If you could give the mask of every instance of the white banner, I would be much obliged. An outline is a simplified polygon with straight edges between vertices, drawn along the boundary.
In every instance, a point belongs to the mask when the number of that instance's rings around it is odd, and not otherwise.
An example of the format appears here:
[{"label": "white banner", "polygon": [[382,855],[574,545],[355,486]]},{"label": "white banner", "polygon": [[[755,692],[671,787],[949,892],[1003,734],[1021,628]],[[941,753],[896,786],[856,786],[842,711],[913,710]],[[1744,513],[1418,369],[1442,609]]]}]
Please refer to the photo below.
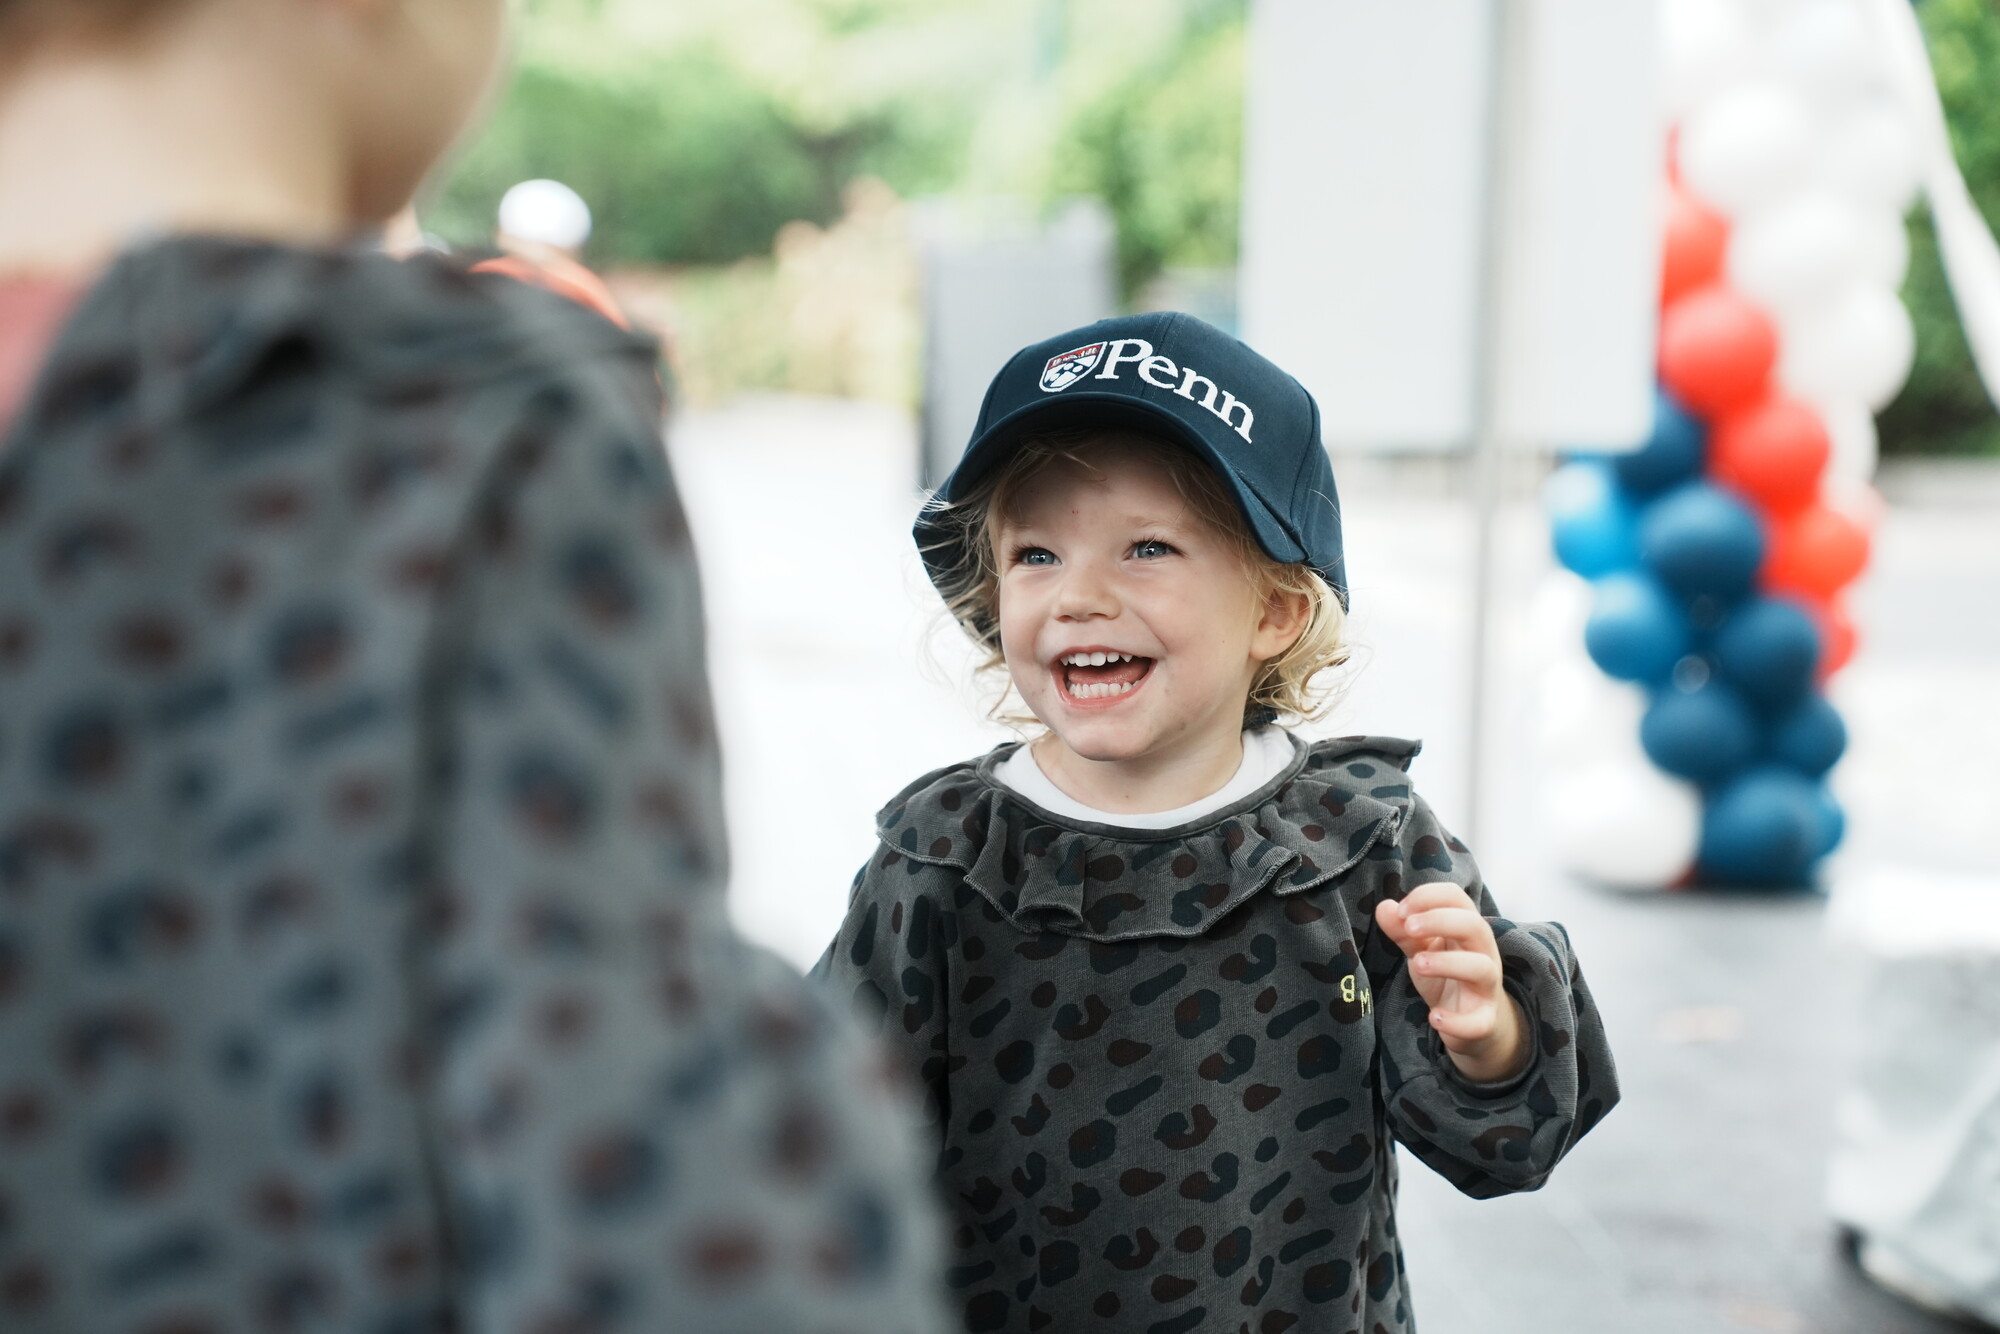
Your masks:
[{"label": "white banner", "polygon": [[1255,0],[1248,75],[1242,293],[1245,339],[1302,379],[1320,402],[1327,444],[1335,449],[1438,450],[1465,447],[1477,427],[1487,231],[1495,5],[1521,5],[1517,124],[1504,149],[1517,207],[1502,223],[1496,427],[1505,440],[1533,445],[1637,446],[1651,425],[1664,142],[1657,97],[1658,17],[1654,0]]}]

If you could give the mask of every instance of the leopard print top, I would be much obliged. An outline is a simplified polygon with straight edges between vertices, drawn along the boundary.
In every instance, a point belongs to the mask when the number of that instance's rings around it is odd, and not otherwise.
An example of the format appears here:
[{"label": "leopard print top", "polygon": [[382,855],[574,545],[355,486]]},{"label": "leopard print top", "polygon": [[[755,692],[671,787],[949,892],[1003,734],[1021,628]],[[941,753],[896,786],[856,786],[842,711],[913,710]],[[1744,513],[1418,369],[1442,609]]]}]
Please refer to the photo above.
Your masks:
[{"label": "leopard print top", "polygon": [[[1501,920],[1467,850],[1441,827],[1405,772],[1417,745],[1385,738],[1346,738],[1307,746],[1259,793],[1183,828],[1155,832],[1067,822],[997,785],[992,770],[1014,747],[926,775],[897,796],[879,817],[880,851],[860,873],[845,922],[814,972],[856,1000],[923,1084],[938,1142],[940,1187],[955,1218],[950,1284],[966,1331],[1255,1331],[1410,1331],[1414,1324],[1395,1227],[1393,1138],[1472,1197],[1535,1188],[1619,1096],[1605,1034],[1562,927]],[[1374,930],[1374,905],[1435,879],[1463,885],[1493,921],[1508,988],[1530,1018],[1534,1055],[1525,1072],[1501,1085],[1468,1084],[1441,1050],[1397,948]]]}]

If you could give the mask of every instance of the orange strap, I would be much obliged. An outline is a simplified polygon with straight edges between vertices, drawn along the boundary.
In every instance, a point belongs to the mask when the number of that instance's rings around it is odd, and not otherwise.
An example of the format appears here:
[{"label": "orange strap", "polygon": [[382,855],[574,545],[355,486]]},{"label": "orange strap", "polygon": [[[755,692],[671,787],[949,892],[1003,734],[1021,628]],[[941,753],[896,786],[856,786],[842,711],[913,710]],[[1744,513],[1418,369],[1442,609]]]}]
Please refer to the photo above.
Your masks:
[{"label": "orange strap", "polygon": [[84,289],[83,285],[66,279],[0,279],[0,431],[6,430],[30,390],[62,325]]},{"label": "orange strap", "polygon": [[610,290],[598,276],[582,265],[564,258],[554,257],[539,263],[508,255],[480,262],[471,268],[473,273],[497,273],[528,284],[542,287],[599,313],[622,329],[631,329],[630,321],[618,306]]}]

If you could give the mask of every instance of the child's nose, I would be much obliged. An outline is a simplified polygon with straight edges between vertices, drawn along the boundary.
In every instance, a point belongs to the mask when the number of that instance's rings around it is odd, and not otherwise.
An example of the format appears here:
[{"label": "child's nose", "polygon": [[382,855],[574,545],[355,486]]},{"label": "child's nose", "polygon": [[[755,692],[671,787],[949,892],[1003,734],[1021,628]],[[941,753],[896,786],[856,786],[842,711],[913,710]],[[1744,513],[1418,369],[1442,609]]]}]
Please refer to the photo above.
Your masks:
[{"label": "child's nose", "polygon": [[1078,620],[1115,617],[1119,610],[1119,603],[1112,582],[1090,563],[1081,563],[1068,567],[1057,599],[1055,611],[1059,620]]}]

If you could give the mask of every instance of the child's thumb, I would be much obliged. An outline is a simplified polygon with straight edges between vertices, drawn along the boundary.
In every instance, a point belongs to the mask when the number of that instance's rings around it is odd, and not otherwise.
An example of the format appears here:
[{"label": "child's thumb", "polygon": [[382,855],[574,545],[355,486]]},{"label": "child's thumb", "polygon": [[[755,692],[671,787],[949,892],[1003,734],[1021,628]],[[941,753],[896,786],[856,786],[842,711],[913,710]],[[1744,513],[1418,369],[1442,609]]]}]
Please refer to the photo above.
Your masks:
[{"label": "child's thumb", "polygon": [[1408,937],[1404,924],[1403,905],[1398,901],[1386,899],[1376,905],[1375,916],[1378,925],[1399,948],[1403,948]]}]

